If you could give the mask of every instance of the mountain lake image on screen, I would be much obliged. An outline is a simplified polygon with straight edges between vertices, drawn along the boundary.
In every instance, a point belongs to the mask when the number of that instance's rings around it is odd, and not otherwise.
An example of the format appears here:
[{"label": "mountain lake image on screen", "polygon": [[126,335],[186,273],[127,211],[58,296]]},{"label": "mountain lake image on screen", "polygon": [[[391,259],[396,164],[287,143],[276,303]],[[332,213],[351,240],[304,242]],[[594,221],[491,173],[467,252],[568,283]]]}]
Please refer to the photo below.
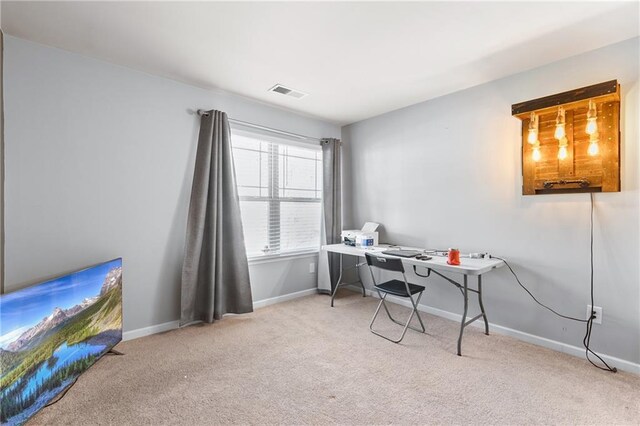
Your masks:
[{"label": "mountain lake image on screen", "polygon": [[5,425],[21,425],[51,401],[97,360],[122,339],[122,259],[117,259],[0,296],[0,424]]}]

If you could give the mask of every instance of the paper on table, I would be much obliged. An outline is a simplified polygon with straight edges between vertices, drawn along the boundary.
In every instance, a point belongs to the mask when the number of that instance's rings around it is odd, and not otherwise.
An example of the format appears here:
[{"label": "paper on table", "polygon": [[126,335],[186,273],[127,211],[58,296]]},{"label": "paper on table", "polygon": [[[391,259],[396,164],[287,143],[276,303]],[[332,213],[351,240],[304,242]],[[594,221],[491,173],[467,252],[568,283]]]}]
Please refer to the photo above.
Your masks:
[{"label": "paper on table", "polygon": [[377,246],[373,247],[369,247],[365,248],[365,250],[370,251],[376,253],[385,251],[389,249],[388,247],[384,246]]},{"label": "paper on table", "polygon": [[366,222],[363,227],[362,230],[362,232],[366,233],[373,232],[378,228],[379,224],[371,222]]}]

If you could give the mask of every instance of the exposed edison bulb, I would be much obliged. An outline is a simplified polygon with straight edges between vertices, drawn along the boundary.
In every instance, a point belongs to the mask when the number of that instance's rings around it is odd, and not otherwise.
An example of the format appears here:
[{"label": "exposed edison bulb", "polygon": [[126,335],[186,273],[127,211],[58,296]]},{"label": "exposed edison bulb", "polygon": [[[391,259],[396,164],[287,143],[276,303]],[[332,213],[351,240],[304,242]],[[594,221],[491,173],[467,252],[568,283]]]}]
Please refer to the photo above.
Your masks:
[{"label": "exposed edison bulb", "polygon": [[564,160],[567,158],[568,154],[567,147],[563,145],[559,147],[558,155],[558,159],[560,160]]},{"label": "exposed edison bulb", "polygon": [[541,157],[541,154],[539,146],[535,146],[537,147],[534,147],[532,153],[532,157],[533,161],[537,162],[540,161]]},{"label": "exposed edison bulb", "polygon": [[556,120],[556,127],[555,131],[554,136],[557,140],[561,140],[562,139],[566,136],[565,127],[565,112],[563,108],[559,106],[558,113]]},{"label": "exposed edison bulb", "polygon": [[594,156],[598,155],[599,151],[599,146],[598,142],[599,142],[598,134],[596,133],[592,135],[591,134],[588,150],[588,155],[593,156]]},{"label": "exposed edison bulb", "polygon": [[559,147],[558,154],[557,156],[559,160],[564,160],[567,158],[568,154],[567,145],[568,147],[568,141],[566,137],[564,137],[560,139],[559,143]]},{"label": "exposed edison bulb", "polygon": [[590,135],[594,135],[597,131],[597,110],[595,102],[591,99],[589,102],[589,109],[587,114],[587,118],[586,133]]},{"label": "exposed edison bulb", "polygon": [[537,115],[533,112],[531,112],[531,113],[528,130],[528,139],[527,139],[529,144],[535,144],[538,139],[538,120]]}]

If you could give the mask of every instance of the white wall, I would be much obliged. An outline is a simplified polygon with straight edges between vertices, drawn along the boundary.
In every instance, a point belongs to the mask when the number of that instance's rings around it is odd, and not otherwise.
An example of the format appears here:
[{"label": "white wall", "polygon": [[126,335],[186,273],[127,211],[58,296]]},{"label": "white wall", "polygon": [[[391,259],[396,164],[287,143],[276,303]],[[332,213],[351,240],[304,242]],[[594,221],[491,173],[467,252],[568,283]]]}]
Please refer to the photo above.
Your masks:
[{"label": "white wall", "polygon": [[[233,118],[314,137],[339,137],[340,130],[337,126],[221,92],[212,92],[12,37],[5,38],[6,153],[6,283],[9,291],[54,275],[120,256],[124,258],[124,330],[128,331],[174,321],[179,317],[179,284],[189,196],[199,119],[187,111],[202,108],[224,110]],[[250,266],[254,301],[316,287],[316,276],[309,273],[309,264],[318,260],[308,257],[255,265]]]},{"label": "white wall", "polygon": [[[486,251],[507,258],[527,286],[543,301],[567,315],[585,318],[589,295],[589,194],[521,196],[521,122],[511,116],[510,106],[514,103],[617,78],[622,85],[622,192],[595,194],[595,305],[603,307],[603,324],[594,326],[592,348],[635,363],[640,362],[639,184],[638,81],[639,39],[636,38],[536,69],[389,113],[344,127],[342,133],[345,149],[345,226],[357,227],[367,220],[382,223],[386,229],[381,239],[387,242],[433,248],[459,247],[462,252]],[[579,347],[584,334],[584,325],[558,318],[536,305],[517,284],[504,267],[487,275],[484,283],[489,320],[500,325]],[[425,304],[451,312],[462,313],[462,306],[459,291],[436,278],[423,298]]]}]

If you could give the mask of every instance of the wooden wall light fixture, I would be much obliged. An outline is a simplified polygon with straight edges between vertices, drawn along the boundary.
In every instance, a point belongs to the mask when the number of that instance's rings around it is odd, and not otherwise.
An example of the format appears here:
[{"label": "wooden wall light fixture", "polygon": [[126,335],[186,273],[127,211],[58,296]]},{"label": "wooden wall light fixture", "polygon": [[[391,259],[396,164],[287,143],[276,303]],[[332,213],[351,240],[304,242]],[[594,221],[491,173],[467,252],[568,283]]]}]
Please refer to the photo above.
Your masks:
[{"label": "wooden wall light fixture", "polygon": [[620,192],[620,86],[616,80],[598,84],[512,105],[512,115],[522,120],[522,155],[523,195],[588,192]]}]

